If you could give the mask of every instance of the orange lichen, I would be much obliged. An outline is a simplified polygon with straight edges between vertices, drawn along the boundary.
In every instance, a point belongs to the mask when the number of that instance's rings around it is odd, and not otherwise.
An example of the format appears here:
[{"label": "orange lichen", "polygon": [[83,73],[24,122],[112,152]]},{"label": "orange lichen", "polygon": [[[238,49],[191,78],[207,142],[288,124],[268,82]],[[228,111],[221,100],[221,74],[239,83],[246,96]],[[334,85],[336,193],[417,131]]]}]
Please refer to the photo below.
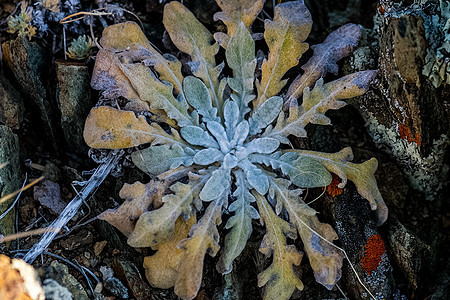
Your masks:
[{"label": "orange lichen", "polygon": [[411,131],[407,126],[403,124],[399,124],[398,127],[398,131],[402,140],[407,139],[408,143],[410,143],[415,142],[419,147],[421,143],[419,134],[417,133],[413,135]]},{"label": "orange lichen", "polygon": [[340,183],[341,182],[338,176],[333,173],[332,176],[332,180],[330,184],[330,185],[327,186],[327,192],[333,197],[334,197],[341,194],[343,191],[343,189],[338,187],[338,186]]},{"label": "orange lichen", "polygon": [[365,252],[364,256],[361,260],[361,264],[368,275],[371,275],[371,272],[376,270],[378,266],[382,260],[381,257],[385,251],[385,245],[380,235],[378,234],[373,234],[368,240],[365,246]]}]

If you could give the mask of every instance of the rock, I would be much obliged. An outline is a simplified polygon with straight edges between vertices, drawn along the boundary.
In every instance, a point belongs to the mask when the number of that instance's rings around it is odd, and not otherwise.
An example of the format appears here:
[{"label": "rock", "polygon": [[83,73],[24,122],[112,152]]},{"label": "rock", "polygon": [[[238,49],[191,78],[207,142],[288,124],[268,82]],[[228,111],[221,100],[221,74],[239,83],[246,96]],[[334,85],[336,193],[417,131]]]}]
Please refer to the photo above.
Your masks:
[{"label": "rock", "polygon": [[113,263],[114,272],[119,279],[127,286],[134,298],[139,299],[145,299],[152,293],[148,285],[143,278],[138,270],[140,270],[130,260],[123,257],[115,257]]},{"label": "rock", "polygon": [[[427,63],[427,58],[436,46],[434,40],[443,40],[445,30],[435,30],[435,20],[440,15],[431,13],[420,4],[415,3],[407,7],[402,7],[391,1],[384,1],[382,8],[390,13],[379,13],[375,19],[375,30],[379,40],[380,49],[378,81],[375,88],[367,93],[362,98],[362,108],[368,130],[378,147],[390,154],[402,168],[408,177],[411,186],[417,190],[424,192],[428,199],[434,199],[443,186],[448,168],[445,166],[444,156],[449,144],[448,136],[450,111],[447,99],[450,92],[450,85],[442,84],[440,88],[436,88],[432,79],[424,76]],[[367,56],[366,60],[373,59]]]},{"label": "rock", "polygon": [[64,136],[69,152],[86,155],[88,148],[84,141],[83,136],[84,123],[89,112],[94,103],[92,102],[90,83],[90,73],[86,65],[79,63],[70,63],[63,61],[56,62],[56,67],[58,82],[57,98],[61,113],[61,124]]},{"label": "rock", "polygon": [[53,279],[58,282],[62,286],[67,288],[73,295],[73,299],[82,300],[90,300],[86,292],[83,287],[73,276],[69,274],[68,267],[65,265],[54,260],[47,269],[45,273],[45,277]]},{"label": "rock", "polygon": [[47,84],[44,79],[48,72],[49,62],[45,53],[44,49],[34,42],[30,42],[25,38],[19,37],[13,40],[10,40],[2,44],[2,48],[3,58],[17,83],[20,87],[24,98],[37,113],[41,123],[41,130],[47,139],[52,150],[56,151],[57,132],[57,128],[53,119],[55,115],[56,105],[55,101],[51,101],[46,88]]},{"label": "rock", "polygon": [[[103,284],[104,288],[114,296],[118,297],[120,299],[128,299],[129,297],[127,288],[126,288],[120,280],[113,276],[114,275],[114,271],[112,269],[108,267],[103,266],[99,268],[102,273],[103,277]],[[139,299],[143,299],[141,298],[136,298]]]},{"label": "rock", "polygon": [[18,92],[10,83],[4,76],[3,73],[0,73],[0,123],[5,125],[12,129],[18,130],[23,120],[23,100]]},{"label": "rock", "polygon": [[40,283],[39,278],[33,267],[29,265],[22,260],[18,259],[11,259],[4,255],[0,255],[0,299],[7,300],[25,299],[38,300],[45,300],[45,295]]},{"label": "rock", "polygon": [[53,182],[49,180],[45,180],[39,185],[34,187],[34,199],[40,202],[44,206],[50,209],[54,214],[59,215],[64,209],[67,203],[62,202],[60,188],[59,184]]},{"label": "rock", "polygon": [[58,300],[63,299],[68,300],[72,300],[73,298],[72,294],[66,287],[62,286],[56,281],[52,279],[46,279],[45,281],[44,279],[44,284],[43,288],[45,292],[45,299],[50,300]]},{"label": "rock", "polygon": [[423,242],[421,239],[416,236],[398,221],[393,221],[389,229],[389,245],[392,251],[393,256],[400,269],[407,279],[412,288],[416,290],[422,286],[420,275],[427,274],[432,268],[433,263],[432,260],[433,255],[431,247]]},{"label": "rock", "polygon": [[[358,194],[352,184],[347,184],[342,194],[335,196],[330,203],[331,210],[335,223],[334,227],[339,237],[339,240],[347,254],[359,277],[363,283],[371,292],[376,299],[389,299],[393,293],[395,284],[392,272],[392,268],[387,255],[385,245],[379,233],[373,218],[367,201]],[[352,299],[368,299],[370,298],[366,289],[362,286],[346,260],[344,264],[342,277],[347,291]]]},{"label": "rock", "polygon": [[[21,171],[20,166],[18,137],[6,126],[0,124],[0,164],[7,163],[9,164],[0,169],[0,198],[16,191],[21,187]],[[14,227],[15,209],[11,209],[9,213],[0,220],[0,233],[4,235],[15,233]],[[0,217],[11,205],[15,199],[14,198],[0,204]]]}]

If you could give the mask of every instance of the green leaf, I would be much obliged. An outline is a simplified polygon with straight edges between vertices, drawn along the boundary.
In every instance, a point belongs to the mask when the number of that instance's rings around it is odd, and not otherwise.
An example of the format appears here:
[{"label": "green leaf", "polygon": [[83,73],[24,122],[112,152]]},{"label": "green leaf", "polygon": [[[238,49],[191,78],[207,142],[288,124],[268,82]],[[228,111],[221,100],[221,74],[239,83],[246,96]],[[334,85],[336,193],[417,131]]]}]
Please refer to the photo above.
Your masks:
[{"label": "green leaf", "polygon": [[193,121],[187,110],[189,106],[182,96],[175,99],[172,93],[173,87],[171,84],[165,84],[158,80],[149,68],[142,64],[128,64],[122,63],[121,68],[139,95],[140,99],[149,103],[151,109],[160,109],[165,111],[170,118],[176,120],[181,128],[182,127],[188,125],[193,125]]},{"label": "green leaf", "polygon": [[187,147],[184,149],[177,145],[171,147],[167,145],[162,145],[158,146],[152,146],[148,148],[134,152],[131,155],[133,163],[140,169],[145,172],[154,176],[157,176],[171,169],[174,169],[181,165],[188,166],[192,165],[194,156],[193,150]]},{"label": "green leaf", "polygon": [[200,200],[208,202],[217,199],[230,187],[230,183],[231,179],[229,171],[222,168],[219,168],[214,171],[209,179],[203,188],[200,193]]},{"label": "green leaf", "polygon": [[347,147],[336,153],[326,153],[302,150],[294,150],[301,157],[312,159],[320,163],[326,168],[340,177],[342,181],[339,185],[340,189],[346,185],[347,179],[352,181],[355,185],[359,194],[369,201],[372,210],[376,210],[378,226],[382,224],[386,221],[388,214],[388,209],[379,191],[374,174],[378,165],[377,159],[373,158],[361,164],[357,164],[350,162],[353,158],[353,154],[351,148]]},{"label": "green leaf", "polygon": [[237,94],[237,102],[240,113],[238,122],[239,121],[243,120],[246,113],[249,111],[248,104],[256,97],[253,93],[254,72],[256,67],[255,48],[255,44],[251,35],[244,24],[245,23],[240,23],[235,35],[231,39],[227,46],[226,55],[227,63],[233,71],[234,77],[227,80],[228,84]]},{"label": "green leaf", "polygon": [[241,160],[238,164],[241,169],[245,172],[248,183],[259,193],[263,195],[266,194],[269,188],[269,183],[268,176],[258,167],[251,163],[248,159],[243,159],[245,160]]},{"label": "green leaf", "polygon": [[178,182],[171,186],[171,190],[175,194],[170,194],[163,197],[164,204],[161,208],[151,211],[143,213],[137,222],[134,230],[128,238],[128,244],[133,247],[153,247],[159,244],[167,241],[173,237],[174,233],[174,225],[179,216],[181,216],[186,220],[189,216],[192,210],[191,205],[195,197],[198,197],[198,191],[204,183],[207,177],[206,176],[195,182],[195,181],[185,184]]},{"label": "green leaf", "polygon": [[196,109],[198,113],[204,117],[204,122],[210,120],[218,121],[217,114],[217,108],[213,108],[212,103],[211,97],[207,87],[201,80],[193,76],[187,76],[183,82],[183,86],[185,94],[186,99],[191,106]]},{"label": "green leaf", "polygon": [[296,155],[292,152],[283,154],[280,152],[276,152],[272,155],[254,154],[249,155],[249,160],[252,162],[261,163],[276,169],[281,169],[282,173],[288,176],[293,184],[302,188],[311,188],[327,186],[331,183],[331,175],[323,165],[312,159],[305,157]]},{"label": "green leaf", "polygon": [[246,180],[241,170],[234,173],[236,180],[236,189],[232,195],[237,199],[229,205],[228,211],[232,213],[234,212],[234,215],[229,218],[225,227],[227,229],[231,229],[231,231],[225,236],[224,249],[222,256],[223,266],[219,264],[221,273],[227,273],[231,272],[233,262],[241,253],[245,247],[252,232],[252,219],[259,219],[259,215],[257,211],[251,204],[251,203],[256,201],[250,191],[251,187]]},{"label": "green leaf", "polygon": [[197,164],[206,166],[218,161],[222,160],[224,158],[224,154],[219,150],[215,149],[203,149],[196,153],[194,157],[194,162]]},{"label": "green leaf", "polygon": [[178,2],[172,1],[164,6],[163,22],[166,29],[169,34],[172,41],[179,50],[190,55],[192,61],[189,64],[194,75],[200,78],[209,89],[214,106],[219,110],[219,115],[222,115],[223,102],[221,90],[218,79],[223,65],[216,66],[215,61],[215,56],[219,49],[219,45],[215,43],[212,35],[195,17],[188,9]]},{"label": "green leaf", "polygon": [[250,133],[251,135],[255,135],[261,132],[261,130],[265,128],[275,120],[281,111],[283,103],[283,99],[278,96],[273,96],[265,101],[264,103],[256,108],[251,115],[250,119],[249,117]]},{"label": "green leaf", "polygon": [[244,145],[245,146],[249,154],[252,153],[270,154],[271,153],[278,149],[280,143],[278,140],[270,138],[257,138]]},{"label": "green leaf", "polygon": [[198,126],[188,125],[189,126],[182,127],[180,130],[181,135],[189,144],[198,146],[202,146],[210,148],[219,148],[219,146],[212,136],[206,131],[199,127]]},{"label": "green leaf", "polygon": [[298,137],[306,137],[306,133],[305,126],[310,123],[325,125],[331,124],[329,118],[325,116],[325,112],[330,109],[339,109],[347,104],[343,101],[338,100],[351,98],[365,94],[377,72],[372,70],[354,73],[328,83],[323,84],[323,79],[318,80],[315,86],[312,90],[305,88],[304,92],[302,105],[299,107],[296,99],[292,100],[290,104],[288,117],[285,117],[284,112],[279,114],[275,127],[266,129],[263,136],[268,137],[277,138],[283,143],[289,144],[288,136],[292,134]]},{"label": "green leaf", "polygon": [[228,100],[225,102],[224,109],[224,122],[227,134],[228,140],[232,140],[234,135],[235,129],[239,121],[239,108],[236,102],[237,101]]},{"label": "green leaf", "polygon": [[295,289],[303,290],[303,284],[300,279],[296,276],[293,269],[293,265],[297,266],[300,264],[303,254],[296,249],[294,245],[287,245],[287,238],[296,239],[296,230],[294,226],[280,218],[275,214],[267,201],[263,196],[253,191],[254,198],[255,197],[262,220],[265,224],[267,232],[262,241],[259,251],[263,253],[266,257],[272,257],[272,264],[265,270],[258,275],[258,286],[261,287],[265,286],[264,300],[268,300],[275,299],[286,300],[290,298]]}]

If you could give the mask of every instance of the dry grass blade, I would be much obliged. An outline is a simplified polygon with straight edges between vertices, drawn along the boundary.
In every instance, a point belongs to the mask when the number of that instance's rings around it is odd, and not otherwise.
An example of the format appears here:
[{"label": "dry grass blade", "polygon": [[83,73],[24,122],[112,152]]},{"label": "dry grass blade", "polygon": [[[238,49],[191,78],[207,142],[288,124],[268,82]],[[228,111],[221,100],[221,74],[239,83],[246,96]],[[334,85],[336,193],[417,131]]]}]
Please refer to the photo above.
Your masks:
[{"label": "dry grass blade", "polygon": [[57,228],[53,228],[49,227],[47,228],[41,228],[34,230],[27,231],[9,235],[2,237],[0,235],[0,243],[4,243],[20,238],[28,237],[29,236],[38,235],[42,234],[46,232],[57,232],[58,230]]},{"label": "dry grass blade", "polygon": [[45,178],[42,175],[41,177],[33,181],[25,186],[14,192],[5,196],[2,198],[0,198],[0,204],[5,202],[12,198],[18,194],[24,191],[41,181],[41,180]]}]

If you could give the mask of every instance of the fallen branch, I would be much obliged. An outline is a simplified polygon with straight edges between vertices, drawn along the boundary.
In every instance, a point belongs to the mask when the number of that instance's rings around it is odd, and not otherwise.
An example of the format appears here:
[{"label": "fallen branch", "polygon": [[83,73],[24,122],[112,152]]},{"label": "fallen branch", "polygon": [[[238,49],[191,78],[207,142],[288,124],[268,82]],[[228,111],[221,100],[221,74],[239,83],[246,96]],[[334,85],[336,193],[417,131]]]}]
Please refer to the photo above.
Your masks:
[{"label": "fallen branch", "polygon": [[39,242],[33,245],[29,252],[25,255],[23,259],[30,264],[35,260],[38,255],[45,251],[56,235],[68,222],[76,213],[84,201],[91,196],[116,165],[124,152],[123,150],[113,150],[108,155],[104,162],[99,166],[87,182],[83,188],[71,202],[66,207],[57,219],[53,221],[49,227],[53,230],[44,233]]}]

